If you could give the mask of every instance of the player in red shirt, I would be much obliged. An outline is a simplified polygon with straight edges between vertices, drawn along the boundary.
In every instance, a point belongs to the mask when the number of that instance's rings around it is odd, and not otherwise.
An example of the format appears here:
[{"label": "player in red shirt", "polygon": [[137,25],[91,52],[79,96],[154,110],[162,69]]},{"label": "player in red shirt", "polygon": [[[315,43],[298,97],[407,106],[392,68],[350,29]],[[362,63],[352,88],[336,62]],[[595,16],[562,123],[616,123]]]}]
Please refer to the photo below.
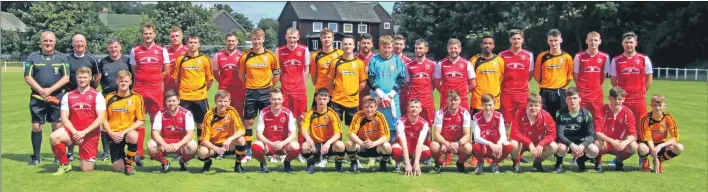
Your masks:
[{"label": "player in red shirt", "polygon": [[[170,38],[171,46],[167,47],[167,51],[169,56],[169,62],[168,71],[172,71],[177,58],[180,56],[184,55],[189,51],[187,47],[183,45],[183,34],[182,30],[178,27],[172,27],[170,34]],[[164,78],[164,91],[171,90],[171,89],[178,90],[178,86],[177,81],[169,76]]]},{"label": "player in red shirt", "polygon": [[[630,32],[624,34],[622,44],[624,51],[622,55],[619,55],[613,58],[608,70],[611,77],[612,86],[618,86],[625,90],[627,93],[626,99],[624,104],[634,113],[636,124],[635,128],[639,126],[639,121],[641,116],[647,113],[646,103],[645,99],[646,93],[650,87],[653,81],[652,73],[653,71],[652,64],[648,56],[637,52],[636,49],[638,43],[636,34]],[[637,139],[642,139],[641,134],[639,134]]]},{"label": "player in red shirt", "polygon": [[179,154],[183,156],[179,159],[180,166],[180,171],[186,171],[187,162],[193,158],[199,145],[193,140],[195,125],[193,114],[188,110],[179,105],[180,100],[176,90],[167,90],[165,96],[166,108],[158,112],[152,126],[152,138],[148,143],[148,151],[152,159],[160,162],[162,166],[162,172],[168,172],[170,163],[164,157],[165,154]]},{"label": "player in red shirt", "polygon": [[533,53],[522,48],[524,41],[524,33],[519,30],[515,29],[510,31],[510,35],[509,40],[511,44],[511,48],[507,50],[500,52],[499,56],[503,58],[505,65],[501,87],[500,108],[503,116],[506,117],[505,121],[505,126],[510,127],[515,113],[519,111],[524,110],[527,104],[526,100],[529,92],[529,84],[534,68],[534,60]]},{"label": "player in red shirt", "polygon": [[429,146],[430,140],[427,139],[427,135],[429,131],[429,125],[425,119],[420,116],[421,108],[421,102],[417,99],[414,98],[408,101],[408,114],[399,119],[396,125],[397,133],[399,138],[392,146],[392,155],[397,164],[404,160],[405,166],[405,176],[421,176],[422,174],[420,166],[420,162],[429,159],[431,154]]},{"label": "player in red shirt", "polygon": [[[363,61],[368,73],[368,67],[371,57],[375,56],[375,55],[372,50],[373,44],[373,38],[370,34],[366,33],[365,33],[363,34],[362,34],[358,44],[359,50],[358,48],[359,52],[354,56],[356,57]],[[369,93],[370,89],[367,83],[364,88],[359,92],[362,93]],[[363,97],[368,95],[370,94],[359,94],[360,99],[358,100],[363,101]],[[365,106],[364,106],[364,102],[360,103],[360,110],[363,110]]]},{"label": "player in red shirt", "polygon": [[225,41],[226,45],[225,49],[218,51],[212,58],[212,67],[213,73],[219,85],[217,90],[224,90],[229,92],[231,96],[231,106],[234,107],[239,114],[244,114],[244,104],[243,99],[245,95],[245,84],[237,77],[240,63],[239,60],[243,53],[237,49],[238,43],[238,37],[232,33],[226,34]]},{"label": "player in red shirt", "polygon": [[481,99],[483,110],[473,115],[473,125],[474,141],[475,143],[473,147],[474,155],[478,163],[476,167],[476,174],[480,174],[483,172],[484,158],[492,158],[491,167],[491,172],[495,173],[499,173],[499,163],[511,153],[513,146],[508,142],[506,129],[503,116],[500,112],[495,111],[495,99],[493,95],[489,94],[484,94]]},{"label": "player in red shirt", "polygon": [[297,131],[296,120],[292,112],[288,109],[283,107],[284,96],[280,89],[276,88],[271,88],[270,93],[270,99],[271,105],[261,110],[257,123],[257,131],[256,135],[258,139],[252,146],[253,157],[257,159],[260,163],[261,172],[268,173],[267,164],[264,155],[285,155],[284,166],[284,172],[291,173],[292,171],[290,162],[300,154],[300,146],[297,140]]},{"label": "player in red shirt", "polygon": [[637,152],[638,145],[636,141],[636,134],[637,134],[633,112],[629,108],[622,105],[625,99],[626,93],[621,87],[613,87],[609,92],[608,98],[610,103],[603,106],[603,120],[596,129],[596,139],[595,144],[599,147],[600,152],[595,161],[595,170],[599,172],[603,171],[601,164],[601,156],[608,153],[617,156],[615,164],[615,170],[619,171],[623,171],[623,160],[627,159]]},{"label": "player in red shirt", "polygon": [[[412,59],[407,56],[403,53],[403,51],[406,47],[406,38],[403,36],[399,34],[394,36],[393,53],[393,55],[399,56],[405,65],[406,63],[406,65],[412,61]],[[408,87],[406,86],[400,90],[399,100],[401,101],[401,109],[407,109],[407,100],[409,99],[408,94]],[[408,112],[405,110],[401,110],[402,113],[401,116],[405,115]]]},{"label": "player in red shirt", "polygon": [[[355,58],[356,57],[363,61],[366,68],[368,75],[368,68],[370,60],[375,54],[372,49],[373,49],[373,37],[369,33],[365,33],[360,35],[360,39],[358,43],[358,50],[359,52],[355,54]],[[364,87],[360,92],[359,97],[359,101],[364,101],[364,97],[370,94],[360,94],[363,93],[370,93],[370,89],[367,82]],[[366,106],[364,102],[360,102],[359,109],[360,111],[364,110]],[[370,161],[370,165],[374,162]]]},{"label": "player in red shirt", "polygon": [[[469,94],[471,89],[475,84],[475,71],[470,62],[459,55],[462,51],[461,42],[455,38],[451,38],[447,43],[448,56],[437,63],[434,72],[434,82],[433,84],[440,93],[440,98],[447,98],[446,94],[450,90],[456,90],[460,95],[462,100],[461,106],[466,109],[469,109]],[[441,99],[440,106],[446,106],[446,100]]]},{"label": "player in red shirt", "polygon": [[430,120],[434,119],[435,113],[433,94],[434,87],[433,84],[433,77],[435,65],[434,61],[427,58],[426,55],[429,49],[428,41],[420,39],[415,42],[415,48],[416,58],[408,63],[406,64],[410,79],[410,83],[408,85],[408,98],[418,98],[422,103],[422,107],[421,116]]},{"label": "player in red shirt", "polygon": [[540,95],[536,93],[531,93],[527,99],[527,106],[525,110],[517,111],[513,119],[510,136],[511,140],[510,142],[513,148],[511,155],[513,162],[512,170],[518,174],[521,170],[519,166],[520,159],[523,157],[522,152],[529,151],[534,158],[534,162],[533,166],[537,172],[544,172],[541,162],[556,153],[558,147],[555,141],[556,137],[556,125],[554,119],[549,113],[542,109],[542,100]]},{"label": "player in red shirt", "polygon": [[[131,48],[129,64],[133,65],[132,69],[135,77],[134,91],[143,96],[145,108],[150,117],[152,123],[156,113],[163,108],[163,79],[167,77],[170,72],[169,65],[170,61],[168,52],[165,48],[155,43],[156,30],[154,24],[146,24],[142,26],[142,33],[143,43]],[[144,154],[144,141],[145,131],[143,126],[135,130],[139,133],[138,144],[138,154],[136,161],[138,166],[142,166],[142,158]]]},{"label": "player in red shirt", "polygon": [[282,94],[284,97],[283,105],[292,112],[294,117],[300,121],[302,117],[307,110],[307,92],[306,83],[311,57],[309,52],[307,46],[298,43],[299,39],[299,32],[297,28],[289,28],[285,33],[287,44],[278,47],[275,53],[278,56],[281,63],[281,84]]},{"label": "player in red shirt", "polygon": [[[433,140],[430,145],[433,157],[435,161],[435,172],[440,173],[442,169],[441,157],[443,153],[451,153],[458,154],[458,160],[456,164],[458,171],[464,173],[466,172],[464,162],[472,156],[473,148],[471,141],[471,128],[472,126],[471,115],[467,109],[460,107],[461,98],[458,92],[454,90],[450,90],[447,94],[447,101],[448,105],[443,107],[435,113],[434,123],[433,124]],[[451,159],[450,157],[446,157],[447,161]]]},{"label": "player in red shirt", "polygon": [[[94,167],[100,134],[99,128],[105,119],[106,104],[103,95],[95,89],[90,87],[91,73],[91,69],[87,67],[81,67],[76,71],[78,88],[69,92],[62,97],[61,102],[61,121],[65,128],[60,128],[52,132],[50,136],[50,143],[55,156],[58,159],[60,166],[54,175],[62,175],[71,171],[71,166],[68,161],[66,145],[78,144],[81,163],[81,170],[85,172],[91,172]],[[137,139],[132,137],[133,140]]]},{"label": "player in red shirt", "polygon": [[[599,46],[602,42],[600,34],[594,31],[587,34],[586,42],[588,49],[576,54],[574,60],[574,79],[579,90],[579,94],[581,98],[581,108],[589,109],[593,117],[595,125],[602,125],[604,115],[602,110],[603,102],[603,96],[602,85],[604,81],[606,72],[606,67],[609,66],[610,59],[607,53],[602,52],[598,50]],[[602,130],[600,126],[595,130]]]}]

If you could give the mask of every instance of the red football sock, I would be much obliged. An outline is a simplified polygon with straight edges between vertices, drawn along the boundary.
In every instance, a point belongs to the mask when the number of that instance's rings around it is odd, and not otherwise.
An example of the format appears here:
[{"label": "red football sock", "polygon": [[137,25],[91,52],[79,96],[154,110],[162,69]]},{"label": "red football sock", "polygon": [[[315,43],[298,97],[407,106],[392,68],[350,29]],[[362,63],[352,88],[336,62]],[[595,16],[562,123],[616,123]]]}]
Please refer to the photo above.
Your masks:
[{"label": "red football sock", "polygon": [[192,159],[195,156],[192,154],[184,154],[181,160],[180,159],[180,163],[185,163]]},{"label": "red football sock", "polygon": [[430,158],[431,157],[431,153],[430,150],[424,150],[426,151],[422,151],[420,159],[422,161],[424,161]]},{"label": "red football sock", "polygon": [[160,153],[150,155],[151,159],[154,160],[158,161],[162,164],[167,164],[168,162],[164,157],[163,153],[159,152]]},{"label": "red football sock", "polygon": [[66,148],[65,144],[60,142],[61,143],[55,144],[57,145],[52,146],[53,151],[55,156],[58,160],[60,165],[67,165],[68,163],[68,159],[67,155]]},{"label": "red football sock", "polygon": [[290,161],[298,157],[300,153],[300,149],[289,149],[291,150],[287,150],[287,155],[286,153],[285,161]]},{"label": "red football sock", "polygon": [[403,150],[400,148],[393,148],[392,150],[392,154],[393,158],[396,163],[400,163],[403,159]]},{"label": "red football sock", "polygon": [[473,153],[474,157],[477,161],[479,164],[479,162],[483,162],[485,160],[484,158],[487,152],[486,147],[482,144],[477,143],[473,145]]},{"label": "red football sock", "polygon": [[457,164],[458,163],[464,163],[473,155],[469,154],[468,154],[460,152],[458,156]]},{"label": "red football sock", "polygon": [[143,127],[139,127],[139,128],[135,130],[139,133],[138,137],[137,148],[138,146],[137,152],[137,156],[143,157],[144,155],[144,146],[145,132],[145,128]]},{"label": "red football sock", "polygon": [[266,162],[265,157],[264,158],[265,153],[263,147],[259,145],[254,144],[251,148],[252,157],[256,159],[260,162],[262,163]]},{"label": "red football sock", "polygon": [[514,148],[510,145],[504,145],[506,146],[502,146],[502,153],[499,159],[494,159],[493,163],[498,163],[505,159],[511,152],[513,149]]}]

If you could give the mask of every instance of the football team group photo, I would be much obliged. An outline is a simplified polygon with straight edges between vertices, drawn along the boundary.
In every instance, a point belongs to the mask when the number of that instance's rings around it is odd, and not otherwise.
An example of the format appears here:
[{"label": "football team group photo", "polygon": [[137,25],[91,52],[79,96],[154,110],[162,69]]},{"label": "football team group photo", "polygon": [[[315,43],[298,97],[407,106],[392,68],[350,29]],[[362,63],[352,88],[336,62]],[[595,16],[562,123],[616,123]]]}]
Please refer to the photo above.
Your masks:
[{"label": "football team group photo", "polygon": [[[283,24],[290,5],[298,15],[305,10],[326,9],[306,2],[288,2],[280,16],[280,31],[255,25],[245,33],[229,28],[227,33],[206,35],[180,24],[146,20],[129,32],[139,43],[120,38],[98,40],[86,31],[59,32],[50,25],[34,29],[39,45],[22,60],[22,79],[3,77],[3,108],[15,105],[22,115],[4,116],[14,112],[3,110],[3,138],[17,137],[12,144],[21,147],[3,148],[4,164],[8,153],[15,154],[13,166],[29,166],[28,177],[47,175],[74,178],[106,171],[111,177],[160,177],[184,172],[181,178],[234,174],[283,175],[285,180],[320,174],[340,180],[386,174],[387,179],[410,176],[453,175],[457,177],[481,178],[495,175],[550,176],[587,178],[585,174],[604,174],[622,180],[624,174],[681,174],[687,170],[675,167],[706,155],[705,120],[687,112],[673,112],[686,105],[686,95],[697,94],[697,105],[705,106],[706,84],[698,82],[695,93],[671,91],[673,81],[657,80],[657,63],[640,50],[643,31],[628,26],[612,35],[601,33],[605,29],[574,31],[561,27],[547,27],[541,32],[523,28],[509,28],[473,34],[474,38],[456,35],[428,38],[402,33],[383,34],[378,31],[393,25],[370,25],[363,32],[360,24],[322,25]],[[571,53],[565,46],[571,38],[581,51]],[[99,57],[87,50],[96,45],[107,55]],[[59,50],[60,43],[69,41],[70,52]],[[475,52],[466,57],[463,47],[475,46]],[[697,172],[706,172],[704,163],[692,165]],[[218,49],[206,43],[213,35],[217,39]],[[543,34],[542,38],[529,39],[528,33]],[[544,48],[538,52],[526,49],[531,45]],[[613,54],[603,51],[605,46],[619,51]],[[7,135],[7,129],[18,129],[17,135]],[[270,35],[277,35],[282,41],[272,42]],[[652,176],[653,180],[659,182],[667,176]],[[691,112],[705,117],[706,110]],[[9,103],[4,101],[10,97],[21,98]],[[367,3],[349,6],[352,10]],[[22,154],[8,149],[22,149]],[[10,89],[19,91],[7,96]],[[433,58],[433,52],[444,54]]]}]

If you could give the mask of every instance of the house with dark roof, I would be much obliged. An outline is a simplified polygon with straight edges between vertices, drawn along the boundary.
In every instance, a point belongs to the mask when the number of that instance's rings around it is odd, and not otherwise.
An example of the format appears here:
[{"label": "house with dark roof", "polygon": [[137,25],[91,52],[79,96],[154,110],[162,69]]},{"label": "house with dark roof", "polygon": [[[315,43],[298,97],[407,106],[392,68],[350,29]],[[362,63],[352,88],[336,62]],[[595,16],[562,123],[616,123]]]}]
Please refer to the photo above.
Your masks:
[{"label": "house with dark roof", "polygon": [[[107,8],[103,8],[105,9],[99,13],[99,19],[103,24],[107,26],[112,30],[135,26],[140,26],[143,15],[119,14],[111,14],[107,13]],[[240,25],[230,14],[225,11],[212,9],[211,22],[219,28],[222,35],[225,35],[229,33],[234,29],[239,30],[245,34],[247,32],[245,28]]]},{"label": "house with dark roof", "polygon": [[212,9],[212,15],[211,22],[217,26],[220,30],[222,35],[225,35],[229,33],[234,29],[236,29],[240,31],[244,34],[248,33],[247,32],[245,28],[239,23],[227,12],[223,10],[216,11],[215,9]]},{"label": "house with dark roof", "polygon": [[338,49],[341,49],[341,40],[344,35],[351,35],[355,36],[358,42],[362,34],[367,33],[372,34],[374,45],[378,45],[378,37],[386,35],[394,35],[394,21],[392,16],[377,2],[310,2],[288,1],[284,7],[278,19],[279,23],[278,35],[279,37],[278,44],[282,45],[286,43],[285,34],[288,28],[295,27],[300,31],[300,43],[306,45],[312,50],[316,50],[321,47],[321,43],[319,39],[319,34],[323,28],[331,28],[335,33],[333,46]]},{"label": "house with dark roof", "polygon": [[0,12],[0,30],[5,31],[10,31],[25,32],[26,30],[26,25],[18,18],[14,15],[8,12]]}]

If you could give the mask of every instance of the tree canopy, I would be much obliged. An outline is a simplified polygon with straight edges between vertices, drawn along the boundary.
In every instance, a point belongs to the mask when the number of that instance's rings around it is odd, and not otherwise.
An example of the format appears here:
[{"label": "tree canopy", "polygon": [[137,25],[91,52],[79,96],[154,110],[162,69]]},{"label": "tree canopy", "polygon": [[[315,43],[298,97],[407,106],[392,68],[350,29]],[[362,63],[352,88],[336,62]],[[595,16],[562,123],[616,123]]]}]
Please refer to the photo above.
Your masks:
[{"label": "tree canopy", "polygon": [[633,32],[639,36],[639,51],[650,56],[657,66],[684,67],[692,63],[708,59],[705,53],[708,40],[703,34],[708,33],[708,28],[700,26],[708,26],[708,4],[696,2],[528,2],[397,2],[394,6],[394,14],[400,27],[400,32],[410,40],[408,47],[412,47],[414,39],[423,38],[430,42],[430,53],[437,59],[445,57],[447,40],[452,37],[459,38],[464,44],[463,55],[467,57],[480,52],[479,38],[486,34],[494,36],[496,41],[496,52],[507,49],[509,45],[507,32],[512,29],[522,29],[525,34],[525,48],[537,53],[548,49],[545,35],[550,29],[557,28],[562,32],[563,41],[562,48],[571,55],[586,48],[585,39],[588,32],[595,31],[601,33],[603,42],[600,49],[614,56],[622,53],[621,39],[622,33]]}]

